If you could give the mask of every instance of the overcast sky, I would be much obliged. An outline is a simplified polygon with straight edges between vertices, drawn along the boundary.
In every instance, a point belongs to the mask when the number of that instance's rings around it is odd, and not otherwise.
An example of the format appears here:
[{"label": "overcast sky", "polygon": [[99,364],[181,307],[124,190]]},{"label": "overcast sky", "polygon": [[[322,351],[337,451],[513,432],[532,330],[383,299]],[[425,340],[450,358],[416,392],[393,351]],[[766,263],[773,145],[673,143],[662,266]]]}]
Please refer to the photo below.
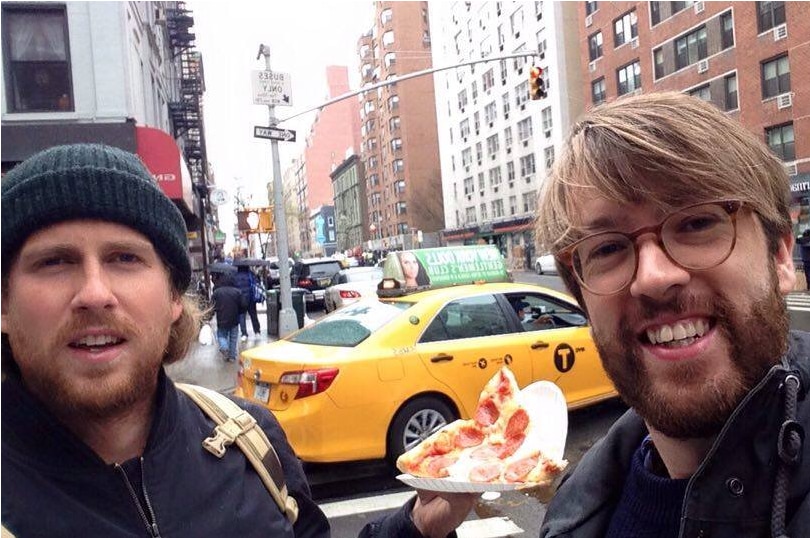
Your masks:
[{"label": "overcast sky", "polygon": [[[326,65],[348,65],[351,89],[357,89],[359,82],[359,62],[356,51],[357,41],[373,25],[373,4],[368,0],[297,1],[191,1],[186,4],[193,12],[195,21],[196,47],[202,53],[205,72],[204,116],[207,152],[217,184],[232,194],[240,183],[247,192],[254,192],[256,206],[266,202],[265,184],[271,180],[270,141],[253,138],[253,125],[268,125],[268,108],[252,104],[251,71],[265,69],[264,58],[256,59],[260,43],[271,46],[271,70],[291,74],[293,107],[276,106],[276,117],[283,118],[321,103],[327,99]],[[279,142],[282,170],[303,151],[303,143],[314,120],[314,112],[281,125],[297,131],[297,143]],[[233,223],[223,220],[222,230],[229,234]],[[220,210],[221,218],[233,212]]]}]

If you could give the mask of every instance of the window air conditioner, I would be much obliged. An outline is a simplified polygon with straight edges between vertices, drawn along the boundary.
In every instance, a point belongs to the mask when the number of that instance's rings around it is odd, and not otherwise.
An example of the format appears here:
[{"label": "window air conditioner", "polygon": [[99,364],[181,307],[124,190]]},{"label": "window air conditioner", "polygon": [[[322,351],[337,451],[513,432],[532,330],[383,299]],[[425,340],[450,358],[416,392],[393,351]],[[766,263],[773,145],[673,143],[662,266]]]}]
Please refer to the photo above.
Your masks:
[{"label": "window air conditioner", "polygon": [[585,19],[585,26],[587,27],[589,27],[593,24],[592,15],[587,15]]},{"label": "window air conditioner", "polygon": [[773,29],[774,37],[774,41],[777,41],[786,38],[788,34],[787,32],[787,28],[786,24],[782,24],[777,26]]},{"label": "window air conditioner", "polygon": [[589,72],[594,72],[596,68],[596,62],[594,61],[592,61],[588,63]]},{"label": "window air conditioner", "polygon": [[777,96],[777,103],[778,109],[783,109],[792,107],[792,93],[786,93]]},{"label": "window air conditioner", "polygon": [[638,48],[639,44],[639,41],[637,37],[635,38],[634,38],[630,41],[631,45],[631,48],[634,49]]},{"label": "window air conditioner", "polygon": [[698,73],[705,73],[709,68],[709,63],[708,59],[703,59],[705,60],[700,60],[697,65],[697,69]]},{"label": "window air conditioner", "polygon": [[698,14],[703,12],[705,7],[703,1],[699,1],[694,3],[694,11],[697,15]]},{"label": "window air conditioner", "polygon": [[552,133],[551,129],[543,131],[546,138],[550,138]]}]

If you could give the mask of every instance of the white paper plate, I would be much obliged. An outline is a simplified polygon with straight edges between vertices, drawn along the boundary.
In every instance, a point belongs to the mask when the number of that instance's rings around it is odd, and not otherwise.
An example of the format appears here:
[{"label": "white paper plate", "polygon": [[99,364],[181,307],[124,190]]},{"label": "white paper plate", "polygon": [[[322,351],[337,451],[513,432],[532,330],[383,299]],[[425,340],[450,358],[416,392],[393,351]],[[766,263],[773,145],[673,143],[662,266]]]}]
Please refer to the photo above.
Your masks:
[{"label": "white paper plate", "polygon": [[464,482],[445,478],[443,479],[415,477],[409,474],[399,474],[397,479],[409,486],[418,489],[439,492],[470,493],[481,493],[489,491],[509,491],[544,486],[549,484],[505,483],[488,483]]}]

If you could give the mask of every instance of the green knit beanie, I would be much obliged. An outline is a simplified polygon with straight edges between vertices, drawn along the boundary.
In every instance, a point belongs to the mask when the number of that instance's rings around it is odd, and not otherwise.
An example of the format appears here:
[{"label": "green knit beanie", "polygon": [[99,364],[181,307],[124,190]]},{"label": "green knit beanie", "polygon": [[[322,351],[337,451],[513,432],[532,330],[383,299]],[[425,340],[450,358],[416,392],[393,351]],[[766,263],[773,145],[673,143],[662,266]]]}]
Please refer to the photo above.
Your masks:
[{"label": "green knit beanie", "polygon": [[75,144],[54,147],[33,155],[11,170],[2,180],[2,261],[4,275],[27,238],[33,233],[45,227],[61,222],[80,219],[95,219],[119,223],[134,229],[148,237],[169,268],[174,286],[184,292],[190,283],[191,270],[187,246],[187,230],[181,213],[171,200],[163,193],[150,173],[136,155],[117,148],[99,144]]}]

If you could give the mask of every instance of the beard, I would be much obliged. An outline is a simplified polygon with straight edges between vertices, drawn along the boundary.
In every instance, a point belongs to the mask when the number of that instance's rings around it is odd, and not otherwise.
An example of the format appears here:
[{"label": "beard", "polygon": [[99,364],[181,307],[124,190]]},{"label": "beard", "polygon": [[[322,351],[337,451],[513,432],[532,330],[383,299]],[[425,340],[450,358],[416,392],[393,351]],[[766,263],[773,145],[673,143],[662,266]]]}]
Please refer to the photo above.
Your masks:
[{"label": "beard", "polygon": [[[90,311],[76,314],[67,324],[59,329],[49,341],[41,335],[35,335],[11,320],[8,339],[24,384],[40,401],[58,417],[71,422],[86,420],[107,420],[127,411],[137,402],[153,397],[161,364],[168,342],[170,328],[149,330],[143,330],[130,320],[111,313]],[[132,356],[121,357],[112,363],[77,372],[68,365],[70,360],[61,356],[60,352],[73,335],[87,326],[108,328],[124,336]],[[67,361],[67,366],[60,365],[58,361]]]},{"label": "beard", "polygon": [[605,369],[624,401],[636,410],[649,426],[669,437],[679,439],[708,437],[717,434],[744,397],[786,353],[789,322],[785,301],[779,291],[775,271],[771,268],[771,286],[754,300],[748,312],[740,312],[726,296],[700,299],[685,294],[661,303],[642,296],[637,319],[647,319],[662,313],[682,314],[691,311],[715,312],[715,328],[728,345],[731,371],[726,375],[706,377],[706,362],[700,360],[671,365],[666,374],[654,381],[644,363],[637,334],[632,329],[626,311],[619,321],[618,336],[593,330],[594,339]]}]

